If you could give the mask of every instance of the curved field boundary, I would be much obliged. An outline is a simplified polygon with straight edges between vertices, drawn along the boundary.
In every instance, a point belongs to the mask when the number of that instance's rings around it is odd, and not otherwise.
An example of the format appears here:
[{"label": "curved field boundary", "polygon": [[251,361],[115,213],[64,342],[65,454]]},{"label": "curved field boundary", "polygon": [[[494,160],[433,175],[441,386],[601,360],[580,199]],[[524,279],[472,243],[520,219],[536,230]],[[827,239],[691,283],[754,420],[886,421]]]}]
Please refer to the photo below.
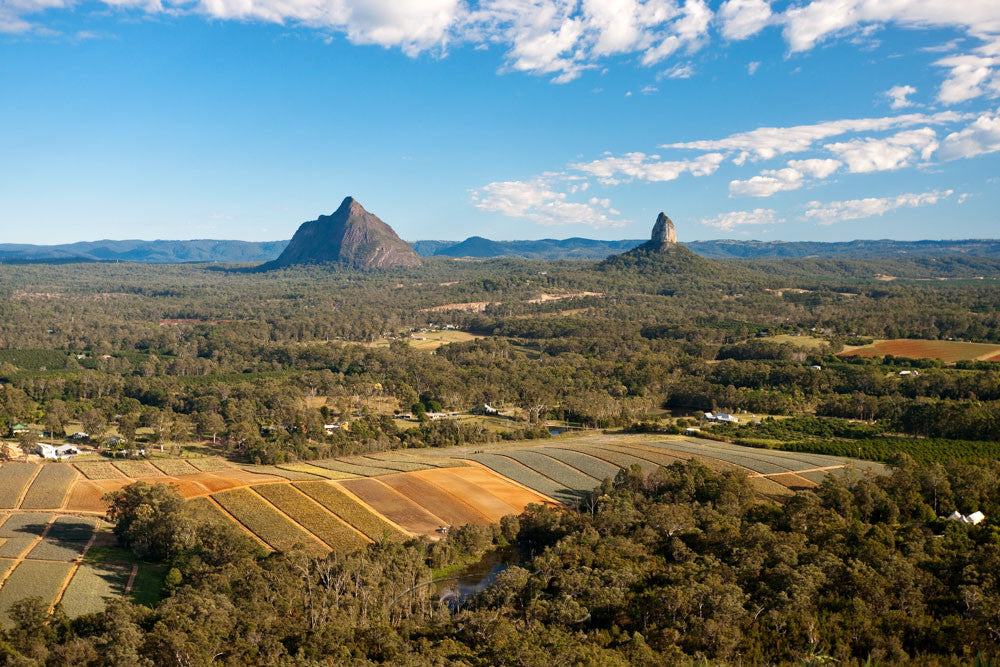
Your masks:
[{"label": "curved field boundary", "polygon": [[589,491],[596,487],[602,481],[578,470],[555,458],[547,456],[538,451],[531,449],[502,451],[503,456],[511,458],[545,476],[573,490],[580,491]]},{"label": "curved field boundary", "polygon": [[609,477],[613,480],[621,468],[615,465],[581,452],[568,449],[552,448],[547,447],[537,450],[545,455],[563,462],[600,481]]},{"label": "curved field boundary", "polygon": [[438,528],[447,524],[447,522],[376,479],[360,478],[335,483],[351,493],[380,514],[414,534],[434,536]]},{"label": "curved field boundary", "polygon": [[[701,447],[701,455],[713,457],[734,462],[737,457],[753,459],[789,470],[806,469],[847,464],[847,459],[829,456],[750,447],[722,442],[709,441],[712,445],[698,440],[686,440],[684,441],[670,441],[656,445],[674,448],[681,451],[695,451]],[[779,470],[756,470],[763,473],[780,472]]]},{"label": "curved field boundary", "polygon": [[250,487],[257,493],[296,523],[323,542],[333,551],[346,552],[365,546],[371,541],[360,532],[327,510],[290,484],[271,484]]},{"label": "curved field boundary", "polygon": [[[616,450],[627,454],[631,454],[637,457],[651,462],[661,467],[668,466],[680,461],[683,461],[693,457],[677,452],[673,454],[669,453],[665,450],[657,450],[622,444],[623,445],[614,445]],[[603,447],[612,447],[610,444]]]},{"label": "curved field boundary", "polygon": [[513,459],[497,454],[474,454],[468,456],[469,459],[478,462],[499,474],[551,498],[564,502],[574,503],[579,496],[576,492],[522,464]]},{"label": "curved field boundary", "polygon": [[307,531],[247,487],[241,487],[211,495],[212,498],[240,523],[276,550],[286,551],[298,544],[304,544],[307,550],[318,555],[325,554],[328,550],[325,544],[318,538]]},{"label": "curved field boundary", "polygon": [[784,461],[782,465],[765,458],[760,458],[750,455],[751,449],[746,453],[738,453],[722,449],[702,447],[685,443],[670,444],[674,451],[710,458],[713,458],[736,465],[756,473],[780,473],[792,471],[795,467],[790,461]]},{"label": "curved field boundary", "polygon": [[412,535],[409,531],[386,518],[345,490],[332,483],[322,481],[294,483],[295,487],[334,514],[374,541],[385,539],[400,541]]},{"label": "curved field boundary", "polygon": [[400,472],[412,472],[425,470],[434,467],[427,464],[407,461],[403,461],[398,459],[377,459],[364,456],[358,458],[358,462],[365,465],[375,465],[396,470]]},{"label": "curved field boundary", "polygon": [[31,484],[27,489],[20,503],[19,507],[23,509],[57,509],[62,506],[72,483],[76,480],[78,473],[71,465],[58,463],[41,464],[40,469]]},{"label": "curved field boundary", "polygon": [[537,493],[499,476],[491,471],[471,466],[464,466],[461,476],[445,469],[435,469],[412,474],[412,476],[422,480],[456,497],[463,499],[489,518],[491,522],[499,521],[503,516],[520,513],[526,505],[532,502],[546,502]]},{"label": "curved field boundary", "polygon": [[429,482],[413,475],[400,473],[402,474],[383,476],[378,480],[451,525],[456,527],[471,523],[486,525],[492,522],[488,516],[461,498],[445,491]]},{"label": "curved field boundary", "polygon": [[[796,464],[798,468],[809,467],[819,467],[845,464],[848,460],[847,458],[804,452],[796,452],[758,448],[716,441],[686,438],[681,441],[718,451],[745,454],[749,452],[752,456],[767,457],[771,460],[787,461]],[[656,446],[670,446],[671,440],[663,443],[650,443]]]},{"label": "curved field boundary", "polygon": [[259,544],[267,553],[274,550],[258,536],[252,532],[230,514],[210,496],[191,498],[186,504],[199,519],[208,522],[232,525]]},{"label": "curved field boundary", "polygon": [[352,474],[361,477],[370,477],[388,474],[392,474],[398,471],[382,467],[355,465],[357,464],[346,463],[336,459],[314,460],[310,464],[339,472]]},{"label": "curved field boundary", "polygon": [[241,469],[252,473],[270,475],[285,479],[291,481],[306,481],[322,479],[322,476],[308,472],[293,469],[281,468],[277,466],[269,465],[241,466]]},{"label": "curved field boundary", "polygon": [[220,472],[230,470],[234,467],[219,457],[204,457],[189,459],[189,463],[199,471],[204,472]]},{"label": "curved field boundary", "polygon": [[768,476],[769,479],[782,485],[790,489],[801,489],[816,488],[818,484],[803,477],[798,474],[788,473]]},{"label": "curved field boundary", "polygon": [[8,462],[0,466],[0,508],[13,509],[18,507],[28,487],[38,473],[40,466],[30,463]]},{"label": "curved field boundary", "polygon": [[353,474],[340,472],[302,462],[288,464],[281,464],[277,466],[280,470],[287,471],[305,473],[313,475],[313,479],[331,479],[335,480],[342,479],[350,479],[358,476]]},{"label": "curved field boundary", "polygon": [[642,469],[643,473],[648,475],[657,469],[659,466],[646,459],[615,449],[608,447],[615,447],[611,445],[599,446],[593,445],[573,445],[573,451],[577,451],[610,463],[624,469],[634,465],[639,465]]},{"label": "curved field boundary", "polygon": [[377,462],[395,462],[412,463],[426,466],[429,468],[442,468],[461,467],[465,464],[457,460],[434,455],[429,453],[415,453],[421,450],[391,450],[382,452],[371,452],[362,456],[365,458],[369,458],[373,459]]},{"label": "curved field boundary", "polygon": [[163,472],[158,469],[147,461],[141,460],[124,460],[122,461],[115,461],[111,464],[120,471],[127,477],[134,479],[142,479],[158,477],[164,477]]}]

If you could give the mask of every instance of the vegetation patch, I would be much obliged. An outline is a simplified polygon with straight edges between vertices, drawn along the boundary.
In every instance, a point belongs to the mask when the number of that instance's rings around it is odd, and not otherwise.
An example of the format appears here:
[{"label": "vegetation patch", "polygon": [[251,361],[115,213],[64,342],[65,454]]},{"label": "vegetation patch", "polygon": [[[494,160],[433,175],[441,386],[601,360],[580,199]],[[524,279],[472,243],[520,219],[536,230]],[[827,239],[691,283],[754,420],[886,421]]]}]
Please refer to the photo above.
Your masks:
[{"label": "vegetation patch", "polygon": [[501,475],[530,488],[546,496],[565,502],[574,502],[578,495],[573,491],[563,486],[527,467],[509,458],[495,454],[475,454],[468,457],[473,460],[483,464]]},{"label": "vegetation patch", "polygon": [[376,514],[367,509],[334,485],[326,482],[319,481],[315,482],[300,482],[293,485],[317,502],[375,541],[389,540],[396,541],[402,541],[406,536],[395,527]]},{"label": "vegetation patch", "polygon": [[26,486],[38,469],[35,464],[12,462],[8,462],[0,466],[0,509],[12,509],[16,507]]},{"label": "vegetation patch", "polygon": [[214,494],[213,498],[240,523],[276,550],[287,551],[298,545],[304,546],[307,552],[320,555],[327,551],[314,538],[284,516],[254,492],[246,488],[239,488]]},{"label": "vegetation patch", "polygon": [[27,558],[32,559],[62,561],[74,561],[79,559],[83,554],[88,542],[94,533],[95,525],[93,521],[69,516],[62,516],[56,518],[45,537],[28,553]]},{"label": "vegetation patch", "polygon": [[54,603],[73,567],[72,563],[34,560],[24,560],[13,570],[0,589],[0,626],[11,628],[11,620],[8,613],[12,604],[29,597],[40,597],[44,603],[50,604]]},{"label": "vegetation patch", "polygon": [[129,478],[136,479],[158,477],[162,477],[163,473],[148,461],[134,460],[113,461],[114,466]]},{"label": "vegetation patch", "polygon": [[310,462],[314,465],[338,472],[364,477],[369,477],[387,474],[392,474],[398,471],[381,467],[349,463],[338,459],[324,459]]},{"label": "vegetation patch", "polygon": [[446,524],[442,518],[428,511],[413,501],[383,484],[378,479],[361,478],[337,482],[368,505],[391,521],[417,535],[435,535],[437,530]]},{"label": "vegetation patch", "polygon": [[555,448],[544,448],[537,451],[569,465],[593,478],[602,481],[606,478],[614,479],[620,469],[616,466],[605,461],[589,456],[578,451],[566,450]]},{"label": "vegetation patch", "polygon": [[294,481],[305,481],[321,479],[322,477],[319,475],[299,470],[292,470],[272,465],[253,465],[251,466],[242,466],[242,470],[259,474],[271,475]]},{"label": "vegetation patch", "polygon": [[251,487],[258,493],[307,530],[321,539],[333,550],[339,552],[349,552],[369,544],[359,533],[304,494],[288,484],[271,484]]},{"label": "vegetation patch", "polygon": [[490,520],[486,515],[478,511],[458,497],[451,494],[416,476],[409,474],[383,476],[378,480],[443,520],[449,525],[456,527],[468,524],[489,524]]},{"label": "vegetation patch", "polygon": [[124,474],[109,462],[78,462],[73,465],[88,479],[93,480],[120,479],[127,477]]},{"label": "vegetation patch", "polygon": [[123,595],[133,566],[128,564],[84,562],[77,570],[62,596],[61,602],[63,609],[69,618],[75,618],[84,615],[103,611],[107,602]]},{"label": "vegetation patch", "polygon": [[49,463],[43,465],[25,495],[20,507],[24,509],[55,509],[61,507],[71,484],[76,479],[77,473],[70,465],[59,463]]},{"label": "vegetation patch", "polygon": [[182,459],[153,459],[149,462],[164,474],[169,476],[195,474],[201,472],[191,464],[188,460]]},{"label": "vegetation patch", "polygon": [[312,475],[311,479],[319,478],[336,480],[353,478],[357,476],[353,474],[341,472],[306,463],[291,463],[289,464],[282,464],[276,467],[286,471],[301,473],[306,473]]},{"label": "vegetation patch", "polygon": [[201,458],[195,458],[189,459],[190,464],[202,472],[219,472],[229,470],[233,468],[228,462],[218,457],[205,457]]}]

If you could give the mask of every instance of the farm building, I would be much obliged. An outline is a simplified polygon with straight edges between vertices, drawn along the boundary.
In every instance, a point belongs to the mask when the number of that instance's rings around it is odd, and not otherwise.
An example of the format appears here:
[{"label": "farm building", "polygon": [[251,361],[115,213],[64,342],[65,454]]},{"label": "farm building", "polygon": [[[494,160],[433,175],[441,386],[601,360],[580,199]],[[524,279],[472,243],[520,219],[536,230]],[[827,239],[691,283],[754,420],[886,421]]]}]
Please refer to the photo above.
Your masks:
[{"label": "farm building", "polygon": [[340,429],[349,430],[349,422],[341,422],[337,423],[329,424],[324,424],[324,430],[327,435],[332,435],[334,431]]},{"label": "farm building", "polygon": [[79,454],[79,450],[75,447],[68,445],[59,446],[47,443],[39,443],[36,449],[36,453],[46,459],[58,459],[71,458]]},{"label": "farm building", "polygon": [[27,424],[21,423],[16,423],[11,426],[10,430],[13,435],[17,435],[28,432],[29,428]]},{"label": "farm building", "polygon": [[703,414],[705,420],[721,423],[731,423],[735,424],[739,423],[739,419],[727,413],[715,413],[707,412]]}]

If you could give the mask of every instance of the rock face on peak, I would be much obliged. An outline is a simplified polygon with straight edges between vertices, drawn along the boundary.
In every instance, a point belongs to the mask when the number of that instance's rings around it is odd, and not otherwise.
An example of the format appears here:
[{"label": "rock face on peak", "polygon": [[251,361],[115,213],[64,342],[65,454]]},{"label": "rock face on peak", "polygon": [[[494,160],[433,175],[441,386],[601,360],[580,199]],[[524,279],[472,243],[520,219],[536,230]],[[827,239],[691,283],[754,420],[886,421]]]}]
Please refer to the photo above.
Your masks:
[{"label": "rock face on peak", "polygon": [[263,270],[301,264],[324,263],[340,263],[359,269],[381,269],[419,266],[422,260],[411,247],[398,236],[392,228],[351,197],[347,197],[332,215],[321,215],[318,219],[306,222],[301,225],[281,255],[275,260],[259,267]]},{"label": "rock face on peak", "polygon": [[676,233],[674,223],[662,212],[660,212],[653,227],[651,238],[651,243],[662,246],[676,244]]}]

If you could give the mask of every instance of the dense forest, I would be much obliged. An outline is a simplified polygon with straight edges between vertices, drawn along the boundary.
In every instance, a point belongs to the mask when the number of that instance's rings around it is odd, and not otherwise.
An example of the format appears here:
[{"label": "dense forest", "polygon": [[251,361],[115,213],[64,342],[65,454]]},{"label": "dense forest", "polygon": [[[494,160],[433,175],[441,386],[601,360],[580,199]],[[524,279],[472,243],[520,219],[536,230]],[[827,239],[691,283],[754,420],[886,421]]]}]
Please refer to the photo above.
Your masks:
[{"label": "dense forest", "polygon": [[[204,522],[167,486],[138,483],[108,496],[117,538],[140,558],[163,564],[165,597],[152,608],[116,600],[103,612],[71,620],[32,598],[14,605],[14,625],[0,634],[0,663],[16,665],[399,664],[531,665],[873,663],[965,664],[1000,659],[1000,486],[1000,362],[836,356],[846,346],[889,337],[1000,343],[1000,273],[989,259],[712,261],[690,255],[671,265],[634,256],[605,263],[430,259],[420,268],[368,274],[321,265],[256,274],[238,266],[90,264],[0,266],[0,427],[32,423],[57,440],[79,427],[98,445],[111,432],[128,442],[209,448],[242,461],[272,463],[382,450],[546,437],[553,422],[591,428],[670,432],[700,424],[703,436],[753,446],[858,456],[892,464],[889,475],[833,477],[782,502],[757,496],[741,474],[714,472],[694,462],[662,468],[650,475],[628,468],[568,509],[534,506],[493,526],[458,527],[440,541],[378,542],[361,551],[316,558],[298,550],[270,553],[231,526]],[[434,596],[434,577],[489,552],[503,553],[510,565],[479,595],[449,603]],[[501,409],[503,425],[427,419],[425,411],[474,412],[486,404]],[[698,416],[705,410],[740,414],[741,424],[707,427]],[[940,519],[952,511],[982,511],[989,519],[978,526]],[[463,334],[441,347],[422,348],[414,342],[441,331]],[[26,451],[40,435],[23,428],[16,438]],[[412,411],[421,421],[411,425],[393,417]],[[326,432],[323,425],[339,421],[351,426]]]},{"label": "dense forest", "polygon": [[[979,279],[982,258],[893,260],[795,260],[746,263],[709,261],[692,255],[688,266],[667,268],[618,263],[431,260],[422,268],[373,275],[316,266],[261,274],[195,265],[76,264],[0,267],[0,422],[35,422],[60,435],[69,421],[83,421],[89,434],[140,430],[155,443],[205,438],[225,447],[230,454],[261,462],[306,459],[365,450],[449,444],[536,434],[532,423],[551,418],[602,429],[628,426],[667,408],[672,411],[724,410],[754,414],[816,416],[878,423],[863,438],[883,443],[860,453],[883,460],[902,450],[921,460],[937,458],[950,442],[986,442],[975,451],[998,453],[988,443],[1000,440],[1000,363],[846,357],[831,356],[847,342],[875,338],[921,338],[1000,342],[1000,296],[995,276]],[[451,423],[400,430],[390,416],[429,403],[460,411],[491,403],[524,417],[504,431]],[[429,327],[455,327],[477,337],[426,352],[405,344],[411,333]],[[831,446],[829,439],[787,431],[780,440],[816,447]],[[891,270],[952,280],[874,280],[873,275]],[[323,436],[322,423],[338,417],[353,420],[353,429]],[[744,429],[736,435],[749,444],[756,436]],[[903,369],[920,369],[919,375],[899,376]],[[792,334],[819,344],[798,344]]]},{"label": "dense forest", "polygon": [[[844,481],[831,475],[816,491],[803,491],[782,505],[760,501],[740,474],[714,472],[696,463],[672,465],[644,478],[638,467],[620,472],[570,511],[536,506],[491,528],[469,525],[436,544],[384,542],[352,554],[315,559],[295,550],[264,556],[255,543],[231,526],[199,523],[186,514],[181,498],[164,486],[138,483],[113,495],[111,515],[122,543],[169,564],[168,596],[153,609],[121,601],[110,604],[105,612],[68,621],[58,609],[47,623],[45,606],[32,597],[14,606],[15,626],[0,635],[0,662],[18,665],[396,664],[411,665],[603,665],[844,663],[986,664],[1000,658],[1000,533],[996,525],[972,526],[936,518],[941,512],[981,508],[994,517],[1000,512],[999,466],[919,466],[903,456],[889,475]],[[484,591],[455,607],[435,599],[432,586],[433,568],[501,546],[517,556]]]}]

